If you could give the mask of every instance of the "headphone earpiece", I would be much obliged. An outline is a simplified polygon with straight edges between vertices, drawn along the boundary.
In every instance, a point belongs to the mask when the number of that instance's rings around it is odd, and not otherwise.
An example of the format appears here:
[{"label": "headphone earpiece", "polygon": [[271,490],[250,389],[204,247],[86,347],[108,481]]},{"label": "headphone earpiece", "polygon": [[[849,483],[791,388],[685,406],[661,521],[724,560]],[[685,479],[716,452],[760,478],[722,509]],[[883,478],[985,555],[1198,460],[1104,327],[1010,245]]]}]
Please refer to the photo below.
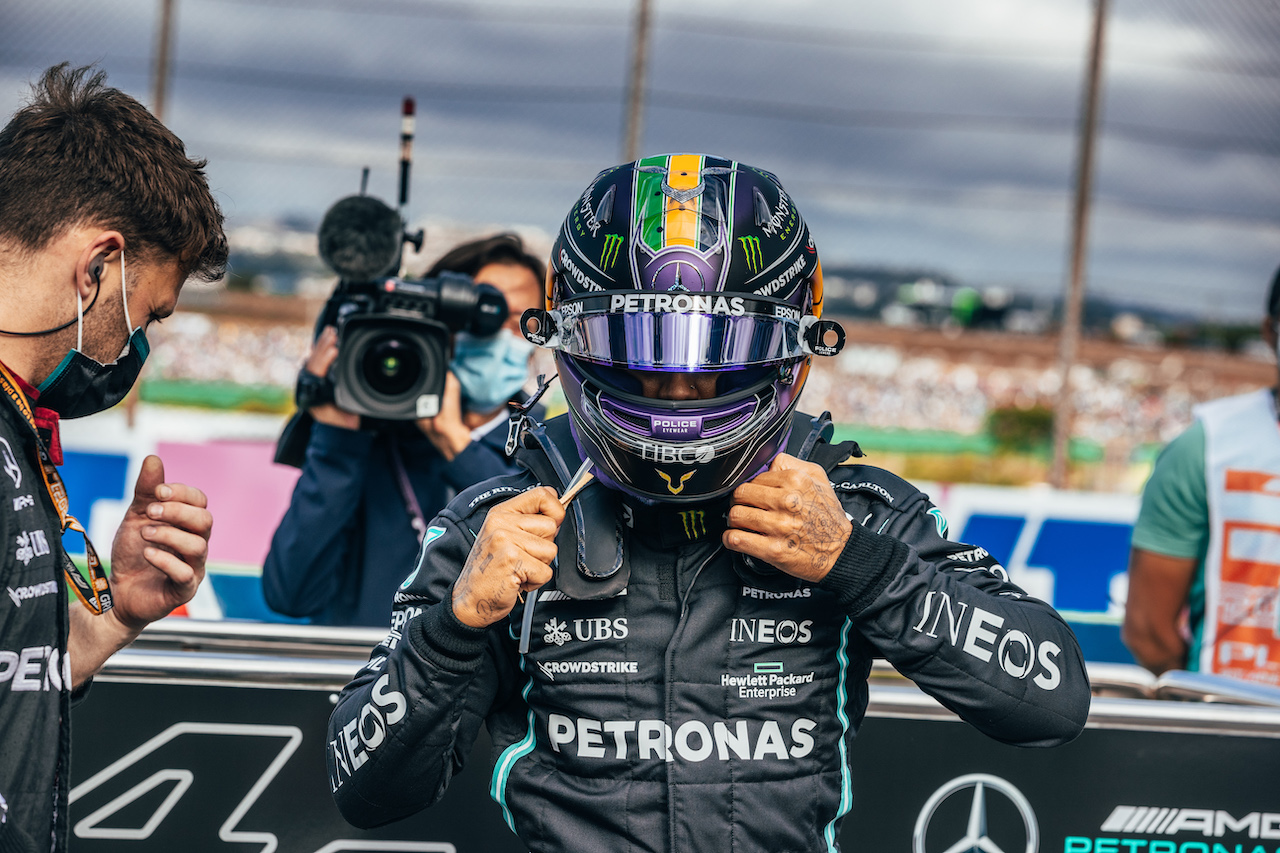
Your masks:
[{"label": "headphone earpiece", "polygon": [[101,276],[103,272],[105,264],[105,254],[100,254],[92,259],[88,267],[88,273],[94,280],[97,285],[101,286]]}]

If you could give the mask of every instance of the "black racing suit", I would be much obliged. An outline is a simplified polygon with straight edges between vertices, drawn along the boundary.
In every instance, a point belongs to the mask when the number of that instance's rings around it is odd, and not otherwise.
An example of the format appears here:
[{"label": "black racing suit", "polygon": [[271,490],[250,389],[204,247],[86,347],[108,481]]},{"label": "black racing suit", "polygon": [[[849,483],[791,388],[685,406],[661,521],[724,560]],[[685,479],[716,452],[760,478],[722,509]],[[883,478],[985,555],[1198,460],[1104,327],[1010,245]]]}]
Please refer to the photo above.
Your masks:
[{"label": "black racing suit", "polygon": [[0,852],[66,850],[69,773],[71,683],[67,649],[69,627],[67,587],[63,579],[62,561],[66,559],[61,540],[61,522],[41,476],[38,438],[8,399],[0,399],[0,586],[5,587],[0,598],[0,794],[8,808],[0,828]]},{"label": "black racing suit", "polygon": [[[341,696],[330,722],[328,757],[331,787],[342,814],[355,825],[370,827],[403,817],[437,801],[468,754],[481,724],[486,722],[496,750],[490,790],[510,826],[532,851],[836,851],[840,820],[853,804],[848,751],[868,705],[867,677],[873,658],[883,657],[947,707],[994,739],[1024,746],[1053,746],[1073,739],[1085,724],[1091,691],[1074,634],[1050,606],[1026,595],[984,549],[947,541],[944,520],[923,494],[887,471],[857,464],[832,467],[831,481],[855,527],[831,574],[817,586],[755,564],[720,545],[724,509],[620,507],[630,579],[622,593],[602,600],[575,600],[550,587],[538,591],[528,654],[518,654],[523,606],[489,629],[469,629],[452,614],[449,593],[490,507],[538,482],[530,473],[488,482],[463,493],[434,521],[416,571],[398,594],[390,633]],[[616,501],[617,495],[596,484],[578,500]]]}]

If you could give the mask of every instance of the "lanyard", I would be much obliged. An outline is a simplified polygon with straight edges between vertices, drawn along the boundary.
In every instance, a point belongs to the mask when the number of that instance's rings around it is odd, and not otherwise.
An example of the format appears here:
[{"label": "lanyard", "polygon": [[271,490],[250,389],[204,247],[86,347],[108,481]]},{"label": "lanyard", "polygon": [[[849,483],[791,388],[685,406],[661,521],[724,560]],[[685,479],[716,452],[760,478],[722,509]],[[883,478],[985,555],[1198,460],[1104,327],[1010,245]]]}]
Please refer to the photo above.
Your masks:
[{"label": "lanyard", "polygon": [[6,367],[0,362],[0,385],[5,395],[23,417],[35,435],[42,476],[46,490],[58,513],[63,534],[69,529],[79,533],[85,538],[86,560],[90,578],[86,579],[67,555],[65,548],[61,549],[64,574],[81,602],[98,616],[113,607],[108,578],[99,558],[82,524],[69,513],[69,502],[65,487],[39,435],[29,402]]},{"label": "lanyard", "polygon": [[419,545],[423,542],[427,528],[425,517],[414,492],[395,435],[390,435],[389,440],[389,450],[398,486],[407,511]]}]

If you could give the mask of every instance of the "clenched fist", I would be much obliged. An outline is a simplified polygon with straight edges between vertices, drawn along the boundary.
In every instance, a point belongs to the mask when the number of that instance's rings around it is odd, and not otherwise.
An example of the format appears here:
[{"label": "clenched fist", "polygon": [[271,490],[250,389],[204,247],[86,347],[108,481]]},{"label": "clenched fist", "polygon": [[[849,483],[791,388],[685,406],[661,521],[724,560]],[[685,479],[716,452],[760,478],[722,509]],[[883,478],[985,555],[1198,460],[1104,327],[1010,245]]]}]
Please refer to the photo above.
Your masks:
[{"label": "clenched fist", "polygon": [[727,548],[757,558],[794,577],[816,583],[826,576],[843,550],[852,531],[852,526],[822,467],[781,453],[771,463],[769,469],[735,490],[728,516],[728,528],[721,539]]},{"label": "clenched fist", "polygon": [[557,554],[555,539],[566,512],[553,489],[544,486],[532,489],[499,504],[490,511],[475,541],[452,593],[452,608],[455,615],[463,624],[478,628],[486,627],[506,617],[524,593],[539,588],[553,578],[551,565]]}]

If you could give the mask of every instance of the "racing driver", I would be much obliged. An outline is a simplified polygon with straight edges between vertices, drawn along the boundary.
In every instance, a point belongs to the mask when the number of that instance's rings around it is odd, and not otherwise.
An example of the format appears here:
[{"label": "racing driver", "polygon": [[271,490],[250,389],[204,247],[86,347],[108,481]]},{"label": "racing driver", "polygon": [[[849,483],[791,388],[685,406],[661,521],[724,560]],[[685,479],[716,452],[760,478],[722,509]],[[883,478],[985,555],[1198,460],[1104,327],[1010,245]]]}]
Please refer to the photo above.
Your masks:
[{"label": "racing driver", "polygon": [[[334,799],[349,822],[367,828],[406,816],[439,800],[485,723],[496,749],[490,790],[509,826],[530,850],[833,851],[853,797],[848,751],[867,707],[870,663],[880,656],[977,729],[1009,745],[1052,746],[1072,740],[1085,725],[1090,692],[1082,656],[1071,631],[1050,606],[1026,595],[983,548],[947,541],[945,520],[923,493],[886,471],[858,463],[856,443],[831,444],[829,419],[795,411],[813,356],[838,353],[845,333],[822,314],[822,275],[814,243],[795,204],[772,173],[708,155],[649,157],[601,172],[570,210],[553,247],[543,307],[522,317],[524,336],[553,350],[570,411],[544,425],[518,417],[508,444],[525,471],[462,492],[431,524],[415,568],[396,595],[390,633],[341,695],[330,722],[328,764]],[[558,497],[585,468],[595,479],[565,507]]]}]

